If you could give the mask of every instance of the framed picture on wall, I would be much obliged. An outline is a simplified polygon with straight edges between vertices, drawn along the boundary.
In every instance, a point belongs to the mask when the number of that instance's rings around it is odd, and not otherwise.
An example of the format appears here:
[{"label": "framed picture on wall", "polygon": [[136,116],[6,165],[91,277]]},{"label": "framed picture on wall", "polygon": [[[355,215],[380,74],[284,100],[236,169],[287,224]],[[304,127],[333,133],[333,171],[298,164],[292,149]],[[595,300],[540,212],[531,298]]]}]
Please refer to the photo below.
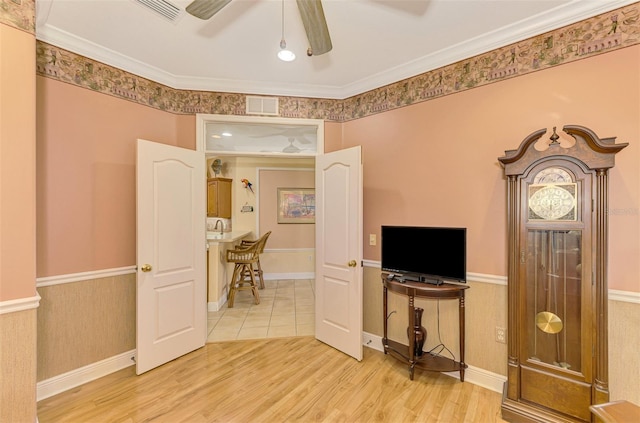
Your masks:
[{"label": "framed picture on wall", "polygon": [[277,188],[277,219],[278,223],[289,224],[300,224],[315,223],[315,189],[311,188]]}]

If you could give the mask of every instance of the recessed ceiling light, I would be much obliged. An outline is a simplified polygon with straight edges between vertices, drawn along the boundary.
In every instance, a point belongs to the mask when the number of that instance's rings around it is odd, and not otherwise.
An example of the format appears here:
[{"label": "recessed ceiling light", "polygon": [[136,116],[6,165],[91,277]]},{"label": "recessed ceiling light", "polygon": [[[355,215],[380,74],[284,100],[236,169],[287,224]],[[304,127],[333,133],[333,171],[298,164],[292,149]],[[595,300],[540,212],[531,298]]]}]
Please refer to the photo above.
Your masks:
[{"label": "recessed ceiling light", "polygon": [[221,137],[221,136],[217,134],[214,134],[210,136],[213,138],[218,139],[222,138]]},{"label": "recessed ceiling light", "polygon": [[230,137],[233,135],[229,132],[223,132],[221,135],[225,137]]}]

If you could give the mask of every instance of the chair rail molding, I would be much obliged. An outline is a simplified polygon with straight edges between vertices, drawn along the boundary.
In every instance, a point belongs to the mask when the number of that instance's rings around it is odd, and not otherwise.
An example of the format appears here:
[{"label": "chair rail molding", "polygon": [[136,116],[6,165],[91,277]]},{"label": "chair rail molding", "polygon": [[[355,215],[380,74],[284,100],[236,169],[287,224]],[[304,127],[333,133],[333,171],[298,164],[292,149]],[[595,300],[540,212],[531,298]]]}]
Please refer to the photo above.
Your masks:
[{"label": "chair rail molding", "polygon": [[84,272],[79,273],[67,274],[46,277],[38,278],[36,280],[36,287],[43,287],[68,283],[117,276],[136,273],[136,265],[123,267]]},{"label": "chair rail molding", "polygon": [[[479,283],[487,283],[507,286],[507,276],[467,272],[467,281]],[[608,301],[616,301],[640,304],[640,292],[627,291],[611,289],[608,290]],[[381,269],[381,262],[379,261],[365,259],[363,262],[364,267],[367,267]]]},{"label": "chair rail molding", "polygon": [[37,292],[35,296],[4,301],[0,301],[0,315],[32,309],[38,308],[41,297]]}]

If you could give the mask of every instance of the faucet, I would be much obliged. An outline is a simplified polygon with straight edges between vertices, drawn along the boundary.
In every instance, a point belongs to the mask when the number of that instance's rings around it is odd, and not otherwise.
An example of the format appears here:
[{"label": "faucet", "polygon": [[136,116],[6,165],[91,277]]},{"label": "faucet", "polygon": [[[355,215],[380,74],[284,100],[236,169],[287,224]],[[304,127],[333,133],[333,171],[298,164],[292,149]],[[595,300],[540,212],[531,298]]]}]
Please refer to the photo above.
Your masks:
[{"label": "faucet", "polygon": [[223,235],[224,227],[224,222],[222,220],[218,219],[215,224],[214,229],[213,227],[214,232],[218,227],[219,222],[221,225],[220,231],[220,235]]}]

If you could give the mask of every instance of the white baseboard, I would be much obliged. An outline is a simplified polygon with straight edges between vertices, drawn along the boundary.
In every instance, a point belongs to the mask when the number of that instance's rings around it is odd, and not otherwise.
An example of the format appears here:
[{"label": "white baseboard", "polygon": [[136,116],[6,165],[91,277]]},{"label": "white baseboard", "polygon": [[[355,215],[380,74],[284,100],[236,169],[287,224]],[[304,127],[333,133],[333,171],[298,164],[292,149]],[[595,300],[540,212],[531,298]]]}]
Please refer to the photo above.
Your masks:
[{"label": "white baseboard", "polygon": [[[507,378],[506,377],[483,369],[468,365],[468,367],[465,371],[465,381],[482,387],[501,394],[503,393],[504,384]],[[459,379],[459,372],[444,373],[453,377]]]},{"label": "white baseboard", "polygon": [[[506,377],[489,371],[471,366],[469,366],[465,371],[465,381],[499,393],[503,393],[503,388]],[[369,348],[382,352],[384,352],[382,344],[382,337],[365,332],[362,333],[363,345]],[[460,375],[459,372],[445,372],[446,375],[459,379]]]},{"label": "white baseboard", "polygon": [[363,341],[363,345],[369,348],[382,352],[384,352],[382,341],[382,337],[372,334],[363,331],[362,336]]},{"label": "white baseboard", "polygon": [[224,305],[227,301],[227,296],[226,291],[221,298],[216,302],[208,302],[207,304],[207,308],[208,312],[212,312],[219,311]]},{"label": "white baseboard", "polygon": [[[132,350],[54,377],[37,383],[37,401],[39,401],[110,374],[135,364],[136,350]],[[465,381],[502,394],[505,377],[470,365],[465,372]],[[382,337],[363,331],[362,337],[363,345],[383,353]],[[459,379],[459,372],[450,372],[446,375]]]},{"label": "white baseboard", "polygon": [[71,371],[37,383],[37,401],[39,401],[81,385],[100,378],[135,364],[136,350],[132,350]]}]

